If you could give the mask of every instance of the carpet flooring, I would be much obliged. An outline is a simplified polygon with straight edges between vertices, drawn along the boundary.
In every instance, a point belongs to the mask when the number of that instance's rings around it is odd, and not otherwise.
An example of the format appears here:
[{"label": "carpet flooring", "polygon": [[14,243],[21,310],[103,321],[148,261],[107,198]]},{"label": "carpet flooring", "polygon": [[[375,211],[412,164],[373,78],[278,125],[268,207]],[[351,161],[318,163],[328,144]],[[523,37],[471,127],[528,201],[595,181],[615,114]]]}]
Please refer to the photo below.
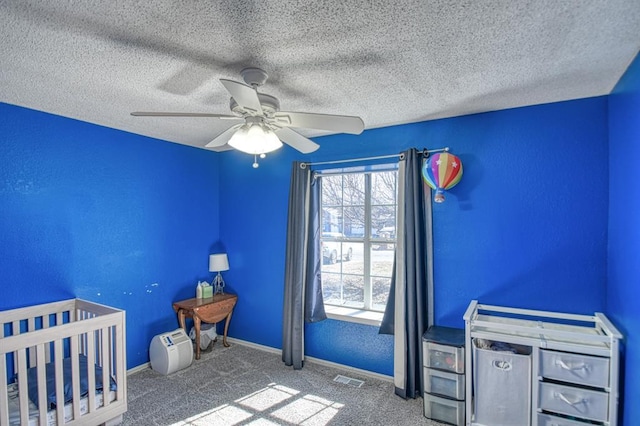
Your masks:
[{"label": "carpet flooring", "polygon": [[[393,383],[307,361],[301,371],[284,365],[279,354],[236,343],[225,349],[219,341],[188,368],[166,376],[149,369],[132,374],[128,379],[128,411],[124,416],[123,425],[214,425],[219,426],[242,425],[262,426],[285,425],[442,425],[423,417],[422,399],[404,400],[393,394]],[[365,381],[360,388],[333,381],[338,374]]]}]

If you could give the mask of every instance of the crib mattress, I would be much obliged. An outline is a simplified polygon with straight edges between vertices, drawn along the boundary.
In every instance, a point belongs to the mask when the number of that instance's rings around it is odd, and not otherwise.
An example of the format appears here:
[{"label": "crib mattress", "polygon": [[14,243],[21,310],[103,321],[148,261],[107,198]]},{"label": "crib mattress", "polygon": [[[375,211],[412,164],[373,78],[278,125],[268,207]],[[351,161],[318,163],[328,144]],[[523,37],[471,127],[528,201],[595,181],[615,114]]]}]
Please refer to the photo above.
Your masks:
[{"label": "crib mattress", "polygon": [[[9,417],[10,425],[20,425],[20,413],[18,393],[18,388],[16,383],[8,385],[9,403]],[[40,426],[38,418],[39,411],[33,402],[29,400],[29,426]],[[56,418],[57,414],[57,409],[50,409],[47,414],[47,426],[53,426],[57,424]],[[72,403],[64,404],[64,414],[65,422],[71,421],[73,415],[73,408]],[[83,415],[88,412],[88,395],[80,399],[80,413]],[[101,392],[94,395],[96,407],[103,407],[103,395]],[[109,401],[112,402],[116,400],[116,391],[109,391]]]}]

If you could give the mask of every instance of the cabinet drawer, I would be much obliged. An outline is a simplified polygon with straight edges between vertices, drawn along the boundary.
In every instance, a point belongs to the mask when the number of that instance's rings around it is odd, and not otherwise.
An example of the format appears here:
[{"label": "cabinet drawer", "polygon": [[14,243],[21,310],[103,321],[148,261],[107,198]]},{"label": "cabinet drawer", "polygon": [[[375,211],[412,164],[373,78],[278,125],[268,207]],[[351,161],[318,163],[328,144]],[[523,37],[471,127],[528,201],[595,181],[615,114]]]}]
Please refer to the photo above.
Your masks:
[{"label": "cabinet drawer", "polygon": [[540,383],[539,392],[539,405],[540,409],[582,418],[600,421],[607,421],[609,409],[608,404],[608,394],[603,392],[565,386],[552,383]]},{"label": "cabinet drawer", "polygon": [[572,420],[556,416],[545,414],[538,414],[538,426],[587,426],[593,423],[589,422],[587,423],[574,420]]},{"label": "cabinet drawer", "polygon": [[474,343],[473,348],[473,391],[474,395],[473,402],[475,420],[479,425],[494,426],[517,426],[530,424],[531,416],[531,356],[479,348]]},{"label": "cabinet drawer", "polygon": [[456,425],[463,426],[465,421],[465,405],[464,401],[458,401],[432,395],[428,394],[424,394],[424,414],[427,418],[444,422]]},{"label": "cabinet drawer", "polygon": [[442,371],[424,367],[424,380],[425,392],[436,394],[459,400],[463,400],[465,396],[465,375]]},{"label": "cabinet drawer", "polygon": [[604,388],[609,386],[609,359],[605,358],[569,353],[546,350],[542,350],[540,358],[540,375],[547,378],[568,382],[585,385]]},{"label": "cabinet drawer", "polygon": [[423,341],[423,350],[424,366],[457,373],[464,373],[464,347],[458,347],[445,345],[441,345],[436,343]]}]

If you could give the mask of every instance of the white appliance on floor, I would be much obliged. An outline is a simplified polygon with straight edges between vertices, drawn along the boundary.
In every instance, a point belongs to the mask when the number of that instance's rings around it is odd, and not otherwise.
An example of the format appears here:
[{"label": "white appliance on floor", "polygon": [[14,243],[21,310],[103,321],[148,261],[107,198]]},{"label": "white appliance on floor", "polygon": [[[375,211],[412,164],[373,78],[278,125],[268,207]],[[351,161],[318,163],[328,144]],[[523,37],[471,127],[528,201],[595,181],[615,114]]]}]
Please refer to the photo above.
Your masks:
[{"label": "white appliance on floor", "polygon": [[164,375],[167,375],[190,366],[193,360],[193,349],[191,340],[182,328],[173,331],[155,336],[152,340],[150,346],[150,361],[152,369]]}]

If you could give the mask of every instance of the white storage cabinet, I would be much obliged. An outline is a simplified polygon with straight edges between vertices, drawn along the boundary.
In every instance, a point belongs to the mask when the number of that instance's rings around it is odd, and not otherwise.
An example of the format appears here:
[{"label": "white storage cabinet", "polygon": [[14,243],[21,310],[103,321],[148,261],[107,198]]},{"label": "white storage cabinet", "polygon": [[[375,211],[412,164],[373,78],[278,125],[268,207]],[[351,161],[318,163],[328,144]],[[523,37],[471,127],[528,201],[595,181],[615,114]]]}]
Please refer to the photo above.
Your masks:
[{"label": "white storage cabinet", "polygon": [[[592,316],[520,309],[480,304],[474,299],[464,314],[466,347],[474,350],[466,350],[466,426],[508,426],[580,426],[591,425],[616,426],[618,414],[619,340],[623,337],[603,313],[596,313]],[[525,353],[493,352],[485,347],[488,342],[499,342],[507,346],[525,348]]]}]

